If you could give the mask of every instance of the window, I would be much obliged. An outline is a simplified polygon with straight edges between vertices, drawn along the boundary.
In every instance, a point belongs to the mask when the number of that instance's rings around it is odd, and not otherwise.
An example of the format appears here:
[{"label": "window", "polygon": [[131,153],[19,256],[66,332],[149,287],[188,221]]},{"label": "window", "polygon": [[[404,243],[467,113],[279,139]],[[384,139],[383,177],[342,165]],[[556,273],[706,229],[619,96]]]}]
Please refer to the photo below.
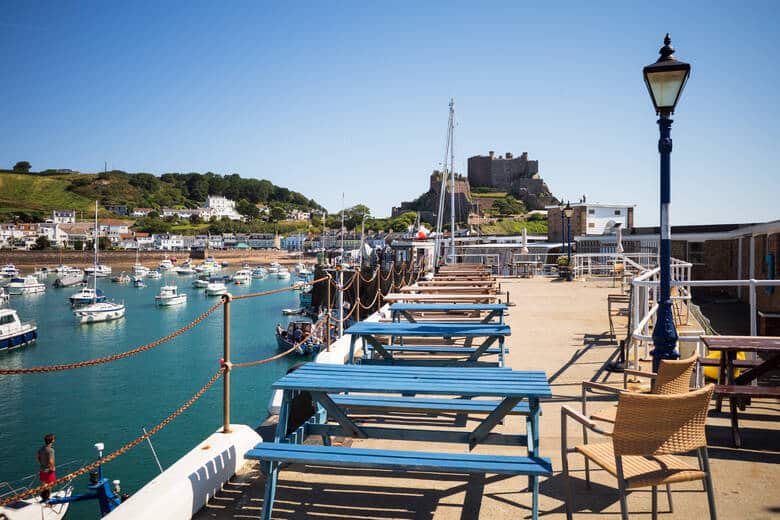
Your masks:
[{"label": "window", "polygon": [[593,228],[595,227],[595,223],[593,222],[589,222],[588,225],[589,228]]},{"label": "window", "polygon": [[595,209],[589,209],[588,212],[588,214],[593,215],[595,215]]},{"label": "window", "polygon": [[621,215],[621,211],[622,210],[618,209],[614,211],[614,215]]},{"label": "window", "polygon": [[688,242],[688,261],[695,264],[704,264],[704,253],[703,242]]}]

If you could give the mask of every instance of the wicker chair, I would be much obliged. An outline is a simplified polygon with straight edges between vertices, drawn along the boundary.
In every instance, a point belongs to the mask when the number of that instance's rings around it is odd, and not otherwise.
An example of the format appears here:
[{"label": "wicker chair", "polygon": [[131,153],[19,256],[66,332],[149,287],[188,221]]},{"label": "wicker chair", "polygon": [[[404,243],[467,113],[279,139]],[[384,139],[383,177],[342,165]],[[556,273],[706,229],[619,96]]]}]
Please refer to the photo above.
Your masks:
[{"label": "wicker chair", "polygon": [[[716,520],[714,496],[706,447],[705,424],[708,408],[715,386],[711,384],[701,389],[680,394],[664,395],[642,394],[625,392],[620,394],[613,430],[611,434],[600,429],[596,422],[565,406],[561,409],[563,474],[566,488],[566,505],[567,519],[572,520],[572,495],[568,471],[568,453],[577,452],[592,461],[617,478],[620,495],[621,519],[628,520],[626,493],[630,489],[652,486],[652,518],[657,519],[657,486],[666,485],[671,510],[671,494],[668,487],[671,483],[703,480],[706,488],[711,519]],[[611,436],[606,442],[580,445],[570,449],[567,445],[567,418],[571,418],[594,432]],[[674,455],[695,451],[698,456],[698,466],[693,466]]]},{"label": "wicker chair", "polygon": [[624,388],[619,388],[599,383],[587,381],[582,381],[582,414],[592,419],[611,423],[615,422],[616,405],[602,409],[597,410],[589,415],[587,408],[587,392],[600,391],[615,394],[627,391],[627,376],[645,377],[651,380],[650,393],[661,395],[677,394],[689,391],[692,373],[698,359],[695,355],[685,359],[675,360],[662,360],[659,367],[658,373],[645,372],[628,369],[624,371]]}]

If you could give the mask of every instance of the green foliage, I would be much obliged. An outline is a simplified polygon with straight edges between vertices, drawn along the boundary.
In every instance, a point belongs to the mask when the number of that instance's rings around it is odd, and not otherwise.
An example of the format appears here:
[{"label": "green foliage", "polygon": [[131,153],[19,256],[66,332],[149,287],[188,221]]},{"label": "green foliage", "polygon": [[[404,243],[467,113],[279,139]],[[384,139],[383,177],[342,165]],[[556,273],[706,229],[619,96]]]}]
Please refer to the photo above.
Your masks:
[{"label": "green foliage", "polygon": [[13,217],[10,215],[29,215],[39,222],[46,214],[50,215],[52,210],[70,208],[80,211],[90,211],[95,202],[67,190],[73,176],[36,176],[28,174],[14,173],[0,173],[0,222]]},{"label": "green foliage", "polygon": [[32,249],[37,250],[45,250],[51,248],[51,244],[48,238],[44,235],[40,235],[36,240],[36,242]]},{"label": "green foliage", "polygon": [[547,221],[547,217],[545,215],[537,213],[534,213],[527,216],[527,221],[532,222],[545,222]]},{"label": "green foliage", "polygon": [[484,224],[479,227],[482,234],[491,235],[519,235],[524,227],[528,233],[543,235],[547,234],[547,221],[524,221],[520,219],[505,219],[501,222],[497,222],[492,224]]},{"label": "green foliage", "polygon": [[246,199],[240,199],[236,204],[236,208],[237,212],[246,217],[250,219],[253,219],[258,217],[260,213],[256,205],[252,203]]},{"label": "green foliage", "polygon": [[562,255],[558,257],[556,262],[558,266],[567,266],[569,265],[569,261],[567,256]]},{"label": "green foliage", "polygon": [[73,246],[74,250],[79,251],[83,250],[85,245],[83,241],[79,240],[76,240],[73,242]]},{"label": "green foliage", "polygon": [[99,237],[98,242],[98,248],[101,250],[107,250],[111,248],[111,242],[109,238],[107,237]]},{"label": "green foliage", "polygon": [[23,173],[29,173],[31,168],[31,164],[27,161],[19,161],[14,165],[13,170],[14,172]]},{"label": "green foliage", "polygon": [[159,218],[159,215],[152,216],[151,211],[150,214],[145,217],[138,219],[133,227],[136,231],[156,234],[169,233],[172,227],[170,223]]},{"label": "green foliage", "polygon": [[269,218],[271,222],[280,222],[286,218],[286,212],[283,207],[274,204],[270,206]]},{"label": "green foliage", "polygon": [[201,223],[201,219],[199,215],[197,214],[194,214],[190,215],[189,220],[190,224],[195,225],[197,225]]},{"label": "green foliage", "polygon": [[513,215],[525,213],[526,209],[524,204],[508,194],[506,197],[495,200],[492,206],[499,215]]}]

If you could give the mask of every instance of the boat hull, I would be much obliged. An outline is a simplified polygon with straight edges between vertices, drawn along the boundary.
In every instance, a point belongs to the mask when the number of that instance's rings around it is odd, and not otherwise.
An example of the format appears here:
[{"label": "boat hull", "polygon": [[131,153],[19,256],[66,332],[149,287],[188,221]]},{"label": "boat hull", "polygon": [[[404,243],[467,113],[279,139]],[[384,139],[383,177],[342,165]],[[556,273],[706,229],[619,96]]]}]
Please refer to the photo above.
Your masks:
[{"label": "boat hull", "polygon": [[25,346],[34,342],[37,340],[37,327],[31,327],[26,330],[19,331],[13,334],[0,337],[0,351],[6,351],[11,350]]},{"label": "boat hull", "polygon": [[164,298],[158,297],[160,296],[155,297],[157,305],[162,307],[169,306],[173,306],[177,305],[186,304],[187,298],[185,294],[181,294],[173,297]]},{"label": "boat hull", "polygon": [[14,287],[9,285],[7,289],[9,295],[16,296],[38,294],[45,292],[45,285],[35,286]]},{"label": "boat hull", "polygon": [[114,320],[123,318],[125,315],[125,308],[123,307],[111,310],[99,310],[95,311],[89,310],[74,311],[76,316],[82,324],[94,323]]}]

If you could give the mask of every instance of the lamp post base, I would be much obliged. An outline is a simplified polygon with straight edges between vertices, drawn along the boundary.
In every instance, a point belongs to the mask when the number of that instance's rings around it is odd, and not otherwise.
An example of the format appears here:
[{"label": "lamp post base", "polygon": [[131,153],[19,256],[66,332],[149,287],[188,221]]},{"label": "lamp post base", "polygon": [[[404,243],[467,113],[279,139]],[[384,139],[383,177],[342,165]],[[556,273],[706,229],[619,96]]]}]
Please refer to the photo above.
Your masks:
[{"label": "lamp post base", "polygon": [[673,360],[679,358],[679,353],[675,350],[677,345],[678,337],[674,321],[671,301],[668,300],[661,303],[657,313],[657,317],[652,336],[655,348],[650,353],[653,358],[653,371],[657,373],[661,360]]}]

